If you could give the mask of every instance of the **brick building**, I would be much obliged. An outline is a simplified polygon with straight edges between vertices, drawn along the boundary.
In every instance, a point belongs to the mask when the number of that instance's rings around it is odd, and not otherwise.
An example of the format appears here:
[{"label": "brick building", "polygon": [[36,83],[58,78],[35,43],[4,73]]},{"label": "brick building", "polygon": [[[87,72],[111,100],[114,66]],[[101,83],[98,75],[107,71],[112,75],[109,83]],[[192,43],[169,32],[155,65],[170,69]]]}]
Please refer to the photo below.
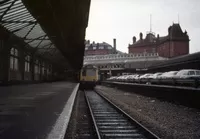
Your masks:
[{"label": "brick building", "polygon": [[182,30],[179,24],[174,24],[173,22],[173,25],[168,28],[168,34],[169,35],[160,37],[158,33],[157,38],[153,32],[148,32],[145,38],[143,38],[143,34],[141,33],[140,32],[140,37],[138,41],[136,41],[136,37],[134,35],[133,40],[133,44],[129,44],[128,50],[129,48],[129,53],[158,53],[159,55],[160,56],[170,58],[183,55],[189,54],[189,35],[188,37],[186,30],[184,33]]},{"label": "brick building", "polygon": [[85,41],[85,56],[92,55],[101,55],[114,54],[123,53],[119,51],[116,48],[116,39],[113,39],[113,46],[105,42],[101,43],[94,43],[96,42],[90,43],[90,41],[89,40]]}]

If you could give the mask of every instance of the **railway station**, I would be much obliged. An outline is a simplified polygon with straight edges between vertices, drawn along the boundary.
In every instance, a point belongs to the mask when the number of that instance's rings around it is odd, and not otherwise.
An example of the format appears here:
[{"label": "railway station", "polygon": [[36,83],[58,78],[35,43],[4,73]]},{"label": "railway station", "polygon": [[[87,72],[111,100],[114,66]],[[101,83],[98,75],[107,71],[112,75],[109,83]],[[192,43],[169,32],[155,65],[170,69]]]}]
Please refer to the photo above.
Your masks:
[{"label": "railway station", "polygon": [[[134,35],[132,44],[128,44],[128,53],[117,50],[117,43],[114,37],[112,46],[106,42],[98,43],[86,41],[86,31],[88,27],[91,6],[92,0],[62,0],[58,1],[54,0],[1,0],[0,3],[0,139],[82,139],[89,138],[93,139],[116,138],[183,138],[198,138],[200,135],[199,125],[200,119],[199,113],[200,104],[199,100],[200,96],[200,52],[189,54],[189,43],[190,39],[187,31],[182,31],[180,24],[172,24],[168,29],[168,35],[161,37],[157,36],[150,30],[144,39],[142,33],[139,34],[140,38],[138,41]],[[177,49],[182,45],[182,49]]]}]

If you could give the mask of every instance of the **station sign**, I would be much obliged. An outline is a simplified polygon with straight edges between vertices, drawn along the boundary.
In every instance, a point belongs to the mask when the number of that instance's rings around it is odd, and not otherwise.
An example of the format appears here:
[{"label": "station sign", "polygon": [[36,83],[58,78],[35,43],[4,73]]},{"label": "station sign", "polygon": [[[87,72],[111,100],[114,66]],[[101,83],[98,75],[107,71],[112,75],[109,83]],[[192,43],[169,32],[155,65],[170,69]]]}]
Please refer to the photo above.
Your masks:
[{"label": "station sign", "polygon": [[147,71],[149,69],[145,68],[143,69],[136,69],[136,71]]}]

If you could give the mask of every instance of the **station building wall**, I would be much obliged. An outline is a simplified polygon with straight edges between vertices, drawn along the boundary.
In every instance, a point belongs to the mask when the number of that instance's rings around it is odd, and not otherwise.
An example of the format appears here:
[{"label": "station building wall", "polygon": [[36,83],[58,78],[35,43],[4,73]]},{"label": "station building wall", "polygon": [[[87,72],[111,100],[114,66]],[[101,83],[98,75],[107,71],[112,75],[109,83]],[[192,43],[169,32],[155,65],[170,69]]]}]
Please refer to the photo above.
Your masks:
[{"label": "station building wall", "polygon": [[31,48],[29,49],[26,48],[25,45],[14,38],[6,36],[1,36],[0,34],[0,83],[8,82],[13,81],[44,81],[51,80],[53,71],[52,72],[53,63],[50,62],[52,61],[49,61],[36,54],[34,54],[34,52]]}]

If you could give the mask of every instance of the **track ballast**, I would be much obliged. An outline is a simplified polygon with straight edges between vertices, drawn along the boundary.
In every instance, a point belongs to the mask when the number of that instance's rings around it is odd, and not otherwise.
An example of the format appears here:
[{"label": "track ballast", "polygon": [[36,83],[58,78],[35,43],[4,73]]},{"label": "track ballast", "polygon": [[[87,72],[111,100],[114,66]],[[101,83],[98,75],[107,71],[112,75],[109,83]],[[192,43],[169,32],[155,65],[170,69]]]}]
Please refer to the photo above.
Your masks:
[{"label": "track ballast", "polygon": [[119,139],[123,138],[130,139],[134,138],[145,139],[154,139],[159,138],[151,132],[146,128],[140,124],[111,102],[110,101],[94,91],[85,91],[86,99],[91,113],[98,137],[101,138],[112,138]]}]

